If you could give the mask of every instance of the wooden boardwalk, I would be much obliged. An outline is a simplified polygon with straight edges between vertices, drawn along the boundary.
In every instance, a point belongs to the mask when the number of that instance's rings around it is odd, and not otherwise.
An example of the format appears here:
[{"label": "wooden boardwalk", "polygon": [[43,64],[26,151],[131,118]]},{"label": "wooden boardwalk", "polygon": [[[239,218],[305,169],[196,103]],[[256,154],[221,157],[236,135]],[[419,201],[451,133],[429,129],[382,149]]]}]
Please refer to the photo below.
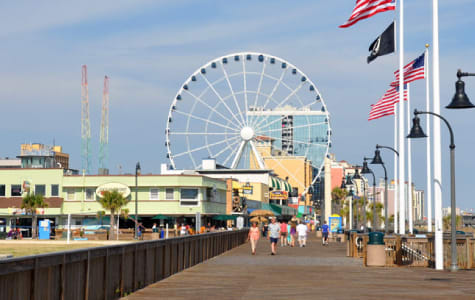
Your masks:
[{"label": "wooden boardwalk", "polygon": [[453,273],[425,268],[409,268],[405,267],[387,268],[370,268],[362,266],[362,260],[346,257],[346,244],[333,244],[323,247],[316,239],[312,239],[305,248],[279,247],[277,256],[270,256],[269,241],[260,239],[256,256],[250,255],[250,245],[246,244],[138,291],[125,298],[137,300],[152,299],[354,299],[475,299],[475,271],[461,271]]}]

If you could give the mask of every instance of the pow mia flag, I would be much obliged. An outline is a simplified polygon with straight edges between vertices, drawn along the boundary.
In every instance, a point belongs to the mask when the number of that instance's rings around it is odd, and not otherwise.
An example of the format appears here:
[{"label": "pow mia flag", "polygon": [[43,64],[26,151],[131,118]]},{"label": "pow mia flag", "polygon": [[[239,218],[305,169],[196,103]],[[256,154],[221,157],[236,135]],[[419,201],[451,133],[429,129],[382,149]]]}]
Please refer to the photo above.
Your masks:
[{"label": "pow mia flag", "polygon": [[367,58],[367,62],[369,63],[378,57],[384,55],[392,53],[395,51],[394,27],[394,23],[393,21],[386,30],[371,44],[369,48],[370,54]]}]

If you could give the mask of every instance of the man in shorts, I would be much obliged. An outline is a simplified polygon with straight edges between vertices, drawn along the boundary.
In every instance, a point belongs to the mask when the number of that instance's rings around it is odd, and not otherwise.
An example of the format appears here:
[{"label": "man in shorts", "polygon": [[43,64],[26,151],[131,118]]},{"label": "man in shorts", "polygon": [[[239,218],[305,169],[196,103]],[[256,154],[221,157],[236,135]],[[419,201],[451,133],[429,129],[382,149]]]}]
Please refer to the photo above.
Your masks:
[{"label": "man in shorts", "polygon": [[305,247],[306,245],[307,236],[308,228],[302,221],[300,221],[298,226],[297,226],[296,230],[298,234],[298,242],[300,247]]},{"label": "man in shorts", "polygon": [[326,221],[324,221],[324,224],[322,226],[322,241],[323,245],[328,245],[329,226],[328,226]]},{"label": "man in shorts", "polygon": [[275,217],[274,216],[271,220],[271,224],[269,224],[268,229],[268,239],[270,239],[271,245],[271,255],[275,255],[276,253],[276,246],[278,242],[280,235],[280,226],[276,221]]}]

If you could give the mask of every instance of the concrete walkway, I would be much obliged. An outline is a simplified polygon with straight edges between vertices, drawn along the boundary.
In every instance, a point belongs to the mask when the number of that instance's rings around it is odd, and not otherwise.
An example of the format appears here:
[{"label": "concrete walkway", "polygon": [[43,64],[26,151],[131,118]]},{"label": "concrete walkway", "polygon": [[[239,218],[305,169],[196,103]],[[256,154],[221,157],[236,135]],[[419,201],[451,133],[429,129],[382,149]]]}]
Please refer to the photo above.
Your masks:
[{"label": "concrete walkway", "polygon": [[362,265],[362,260],[346,257],[346,244],[333,244],[323,247],[318,240],[312,239],[305,248],[279,247],[277,256],[270,256],[269,241],[261,239],[258,246],[257,255],[251,256],[249,243],[221,255],[129,295],[126,299],[281,299],[398,299],[402,300],[413,299],[475,299],[475,271],[461,271],[453,273],[425,268],[409,268],[405,267],[385,268],[367,268]]}]

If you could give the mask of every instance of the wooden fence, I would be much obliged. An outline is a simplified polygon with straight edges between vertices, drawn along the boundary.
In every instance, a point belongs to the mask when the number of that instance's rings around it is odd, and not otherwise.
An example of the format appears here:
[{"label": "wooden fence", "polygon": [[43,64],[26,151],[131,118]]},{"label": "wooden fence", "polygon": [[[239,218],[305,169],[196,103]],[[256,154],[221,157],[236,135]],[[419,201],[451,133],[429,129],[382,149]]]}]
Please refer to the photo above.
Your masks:
[{"label": "wooden fence", "polygon": [[220,254],[244,243],[247,237],[247,230],[238,230],[203,234],[160,240],[148,241],[101,247],[91,248],[10,259],[0,262],[0,299],[109,299],[116,299]]},{"label": "wooden fence", "polygon": [[[396,235],[384,238],[385,245],[386,263],[387,267],[399,266],[420,267],[433,267],[435,259],[434,252],[434,239],[433,234],[423,238]],[[460,269],[475,269],[475,239],[461,235],[457,237],[457,255],[458,265]],[[365,264],[366,258],[368,238],[368,234],[362,234],[352,233],[347,243],[347,256],[358,258],[362,258]],[[444,239],[444,267],[449,269],[451,262],[451,247],[449,238]]]}]

